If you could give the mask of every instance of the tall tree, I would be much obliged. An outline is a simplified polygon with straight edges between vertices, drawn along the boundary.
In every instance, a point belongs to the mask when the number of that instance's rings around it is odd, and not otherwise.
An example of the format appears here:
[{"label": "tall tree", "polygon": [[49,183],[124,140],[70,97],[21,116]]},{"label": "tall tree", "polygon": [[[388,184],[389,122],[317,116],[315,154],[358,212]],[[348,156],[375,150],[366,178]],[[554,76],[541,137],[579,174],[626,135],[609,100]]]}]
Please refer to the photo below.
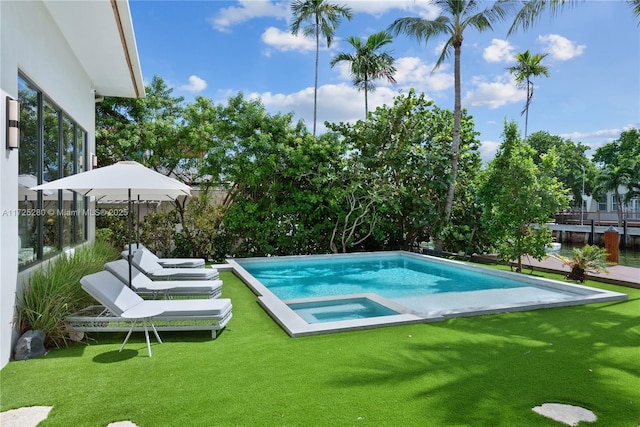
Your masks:
[{"label": "tall tree", "polygon": [[303,34],[306,36],[314,36],[316,44],[315,67],[314,92],[314,105],[313,136],[316,136],[317,106],[318,71],[320,40],[320,34],[326,39],[327,47],[331,46],[334,34],[343,16],[349,20],[353,17],[350,7],[330,3],[325,0],[294,0],[291,4],[291,9],[293,16],[293,20],[290,26],[292,34],[297,35],[302,25],[306,24],[303,28]]},{"label": "tall tree", "polygon": [[495,157],[490,163],[486,175],[486,179],[480,189],[480,196],[484,206],[482,221],[497,250],[498,256],[505,261],[517,260],[517,271],[522,271],[522,257],[527,254],[539,260],[545,256],[545,247],[551,242],[551,230],[543,225],[554,213],[568,205],[568,198],[562,184],[552,175],[557,159],[553,152],[542,156],[542,164],[536,165],[533,160],[534,150],[521,139],[515,122],[505,123],[504,140]]},{"label": "tall tree", "polygon": [[518,87],[526,89],[526,101],[521,114],[525,114],[525,128],[524,139],[527,140],[528,130],[528,114],[533,95],[534,90],[533,82],[531,81],[532,77],[549,76],[548,68],[540,63],[548,54],[537,54],[532,55],[528,49],[524,52],[520,52],[516,54],[517,65],[507,68],[514,77]]},{"label": "tall tree", "polygon": [[[409,250],[417,243],[441,235],[445,223],[444,214],[448,185],[447,173],[450,163],[448,152],[453,116],[452,111],[439,109],[421,93],[412,90],[396,97],[392,106],[384,105],[371,112],[366,121],[360,120],[355,123],[328,124],[329,129],[339,133],[343,137],[351,157],[356,159],[370,176],[364,188],[373,193],[380,190],[384,183],[391,185],[391,192],[385,192],[384,203],[375,207],[379,217],[372,237],[358,250],[398,249]],[[463,115],[462,122],[461,164],[465,165],[470,173],[474,167],[478,144],[471,117]],[[462,214],[454,220],[466,215]]]},{"label": "tall tree", "polygon": [[446,214],[446,221],[450,220],[452,211],[459,156],[462,108],[461,103],[461,76],[460,67],[461,51],[464,33],[467,28],[471,27],[481,32],[493,29],[493,24],[506,18],[511,8],[515,3],[508,0],[498,0],[490,7],[480,10],[479,9],[485,2],[478,0],[435,0],[432,2],[442,10],[442,14],[433,20],[416,17],[409,17],[397,19],[388,28],[396,34],[402,33],[414,38],[419,42],[423,41],[426,43],[433,38],[443,35],[449,37],[445,44],[435,65],[434,70],[440,67],[453,51],[454,55],[454,90],[455,94],[454,109],[454,124],[452,132],[451,153],[451,178],[448,190],[445,210]]},{"label": "tall tree", "polygon": [[346,40],[355,48],[355,53],[350,53],[342,52],[336,55],[331,61],[331,67],[334,67],[337,63],[346,62],[350,64],[352,80],[355,87],[359,90],[364,91],[365,99],[365,119],[368,115],[368,92],[376,90],[374,80],[385,78],[391,83],[397,83],[393,75],[396,70],[394,64],[394,59],[388,51],[379,52],[381,48],[392,42],[392,38],[387,32],[383,31],[369,36],[365,42],[359,37],[351,36]]},{"label": "tall tree", "polygon": [[[607,191],[613,191],[618,209],[618,223],[622,226],[622,219],[623,201],[627,203],[640,195],[640,133],[638,129],[633,128],[621,133],[619,138],[598,148],[593,156],[593,160],[599,167],[599,172],[596,178],[596,195],[599,200],[605,199]],[[623,198],[619,187],[625,187],[627,191]]]},{"label": "tall tree", "polygon": [[157,74],[145,88],[146,97],[137,99],[107,97],[100,103],[96,104],[96,149],[100,165],[105,166],[123,160],[134,160],[168,175],[181,171],[179,165],[191,156],[190,142],[180,137],[184,124],[184,98],[172,96],[172,90]]},{"label": "tall tree", "polygon": [[531,134],[527,139],[527,144],[531,146],[536,152],[533,157],[535,165],[540,165],[544,154],[555,151],[558,157],[558,161],[554,170],[553,174],[566,188],[570,189],[573,196],[573,207],[577,207],[583,204],[583,194],[592,194],[596,172],[595,164],[588,159],[585,153],[591,148],[579,142],[576,143],[570,139],[565,139],[559,136],[550,134],[544,131],[539,131]]},{"label": "tall tree", "polygon": [[606,200],[608,191],[612,191],[617,208],[618,226],[622,226],[623,218],[623,193],[620,192],[621,187],[627,187],[630,170],[626,166],[626,162],[620,165],[610,164],[599,170],[596,179],[596,198],[599,200]]}]

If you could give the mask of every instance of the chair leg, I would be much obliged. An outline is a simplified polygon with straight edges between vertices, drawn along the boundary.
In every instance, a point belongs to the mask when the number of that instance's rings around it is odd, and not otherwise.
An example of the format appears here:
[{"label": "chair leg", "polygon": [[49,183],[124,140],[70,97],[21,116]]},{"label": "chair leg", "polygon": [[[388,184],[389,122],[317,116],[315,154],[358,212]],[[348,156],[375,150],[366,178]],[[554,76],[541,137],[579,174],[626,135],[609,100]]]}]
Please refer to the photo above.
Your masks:
[{"label": "chair leg", "polygon": [[149,335],[147,325],[147,318],[143,318],[144,331],[148,352],[149,357],[151,357],[152,356],[150,344]]},{"label": "chair leg", "polygon": [[154,321],[150,321],[152,329],[159,343],[162,344],[162,341],[157,331],[153,322]]},{"label": "chair leg", "polygon": [[137,319],[133,319],[131,327],[127,334],[125,339],[123,342],[119,351],[120,352],[122,351],[125,345],[130,337],[135,326],[137,322]]}]

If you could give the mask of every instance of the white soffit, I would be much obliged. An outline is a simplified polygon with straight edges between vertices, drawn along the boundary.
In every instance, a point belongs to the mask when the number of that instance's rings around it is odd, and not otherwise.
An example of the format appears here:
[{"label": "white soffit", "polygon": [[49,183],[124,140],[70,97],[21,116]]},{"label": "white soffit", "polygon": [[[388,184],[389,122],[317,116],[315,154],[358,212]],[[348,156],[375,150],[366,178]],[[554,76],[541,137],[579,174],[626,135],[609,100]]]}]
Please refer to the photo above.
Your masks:
[{"label": "white soffit", "polygon": [[58,1],[43,1],[60,30],[92,81],[97,95],[132,98],[144,97],[144,86],[128,0]]}]

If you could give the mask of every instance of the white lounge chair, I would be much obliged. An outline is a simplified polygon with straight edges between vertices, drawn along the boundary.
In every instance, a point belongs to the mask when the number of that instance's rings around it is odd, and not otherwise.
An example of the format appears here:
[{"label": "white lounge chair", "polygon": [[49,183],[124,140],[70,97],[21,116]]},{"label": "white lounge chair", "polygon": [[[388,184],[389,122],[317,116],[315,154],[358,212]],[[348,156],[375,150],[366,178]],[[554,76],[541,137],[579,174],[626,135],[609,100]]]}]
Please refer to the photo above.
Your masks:
[{"label": "white lounge chair", "polygon": [[[143,250],[148,251],[152,259],[165,268],[201,268],[205,266],[205,259],[199,258],[160,258],[150,250],[141,244],[135,243],[130,245],[131,247],[132,254],[139,250]],[[127,259],[129,252],[128,246],[125,246],[125,249],[122,253],[122,258]]]},{"label": "white lounge chair", "polygon": [[[135,292],[144,297],[151,297],[153,300],[162,295],[166,299],[173,299],[174,297],[189,298],[215,298],[220,296],[223,282],[219,279],[213,280],[182,280],[174,281],[166,280],[154,281],[145,275],[132,265],[131,268],[131,287]],[[129,283],[129,265],[127,261],[123,260],[117,260],[105,264],[104,268],[115,276],[127,286]]]},{"label": "white lounge chair", "polygon": [[[224,328],[230,319],[232,306],[230,299],[163,300],[144,300],[111,273],[106,270],[83,277],[80,281],[83,289],[105,307],[113,316],[103,317],[96,322],[103,327],[96,330],[107,331],[107,323],[115,321],[120,323],[120,328],[111,330],[122,330],[122,324],[130,322],[129,331],[120,349],[121,352],[132,332],[140,321],[144,330],[149,356],[151,356],[151,349],[148,335],[147,322],[149,322],[159,342],[161,343],[157,330],[196,330],[207,329],[212,331],[212,337],[216,338],[216,331]],[[208,325],[204,327],[194,323],[191,327],[191,322],[204,319]],[[72,318],[69,326],[75,330],[89,330],[74,327]]]},{"label": "white lounge chair", "polygon": [[218,279],[219,275],[217,270],[212,268],[164,268],[153,259],[148,252],[138,250],[133,256],[131,262],[136,268],[153,280],[213,280]]}]

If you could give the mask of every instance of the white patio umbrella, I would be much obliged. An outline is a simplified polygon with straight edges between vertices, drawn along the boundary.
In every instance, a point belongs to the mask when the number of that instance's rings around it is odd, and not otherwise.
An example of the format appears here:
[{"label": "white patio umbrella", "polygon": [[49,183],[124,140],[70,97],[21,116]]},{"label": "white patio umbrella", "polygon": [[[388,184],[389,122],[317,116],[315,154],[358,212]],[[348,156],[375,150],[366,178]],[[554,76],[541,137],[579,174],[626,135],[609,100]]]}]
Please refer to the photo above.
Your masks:
[{"label": "white patio umbrella", "polygon": [[190,196],[191,187],[179,181],[156,172],[134,161],[122,161],[115,164],[76,174],[33,187],[30,190],[72,190],[84,196],[95,196],[97,201],[116,200],[128,200],[128,208],[129,286],[131,286],[132,271],[131,264],[132,255],[131,244],[132,225],[131,206],[132,200],[161,201],[172,201],[181,196]]}]

